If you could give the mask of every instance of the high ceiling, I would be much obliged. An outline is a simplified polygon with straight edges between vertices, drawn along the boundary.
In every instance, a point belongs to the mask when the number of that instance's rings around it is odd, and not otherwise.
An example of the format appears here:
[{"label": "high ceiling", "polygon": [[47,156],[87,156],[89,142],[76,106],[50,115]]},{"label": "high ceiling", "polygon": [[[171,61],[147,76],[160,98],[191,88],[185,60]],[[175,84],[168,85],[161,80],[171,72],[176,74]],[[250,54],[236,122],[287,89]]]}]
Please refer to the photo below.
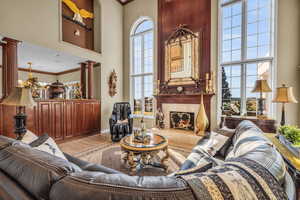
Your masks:
[{"label": "high ceiling", "polygon": [[124,5],[134,0],[116,0],[119,2],[123,5]]},{"label": "high ceiling", "polygon": [[[86,59],[75,56],[65,53],[54,50],[24,42],[23,42],[18,45],[18,68],[28,68],[28,62],[32,62],[32,69],[42,71],[56,73],[73,69],[80,67],[79,63],[86,61]],[[2,65],[2,48],[0,48],[0,65]],[[0,38],[1,40],[1,35]]]}]

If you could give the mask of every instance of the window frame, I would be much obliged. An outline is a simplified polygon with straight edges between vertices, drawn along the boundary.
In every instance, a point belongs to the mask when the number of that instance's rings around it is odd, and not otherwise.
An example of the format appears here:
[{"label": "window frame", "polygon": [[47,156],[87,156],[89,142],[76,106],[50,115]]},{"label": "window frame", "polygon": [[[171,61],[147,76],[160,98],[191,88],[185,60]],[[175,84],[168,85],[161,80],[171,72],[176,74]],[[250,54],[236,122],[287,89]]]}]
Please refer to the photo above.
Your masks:
[{"label": "window frame", "polygon": [[[246,69],[247,69],[246,65],[251,63],[268,62],[270,63],[270,86],[273,90],[275,85],[277,81],[276,76],[276,67],[277,61],[276,57],[277,53],[276,49],[277,43],[277,25],[277,0],[271,0],[271,11],[270,15],[271,17],[269,34],[270,32],[270,55],[265,57],[260,57],[253,59],[247,59],[247,0],[229,0],[222,4],[222,0],[218,0],[218,56],[218,92],[217,99],[218,108],[222,108],[222,89],[223,91],[222,82],[222,67],[234,65],[241,65],[241,114],[247,113],[246,103],[247,101],[247,87],[246,82],[247,78]],[[241,59],[238,61],[222,62],[223,36],[223,7],[231,5],[241,2],[242,9],[241,30]],[[267,104],[269,112],[267,117],[275,117],[276,110],[276,106],[268,102]],[[218,120],[223,114],[221,109],[217,109]],[[272,93],[271,98],[275,95]]]},{"label": "window frame", "polygon": [[[151,76],[152,76],[154,84],[154,63],[155,39],[154,28],[155,30],[154,21],[150,18],[146,17],[142,17],[135,22],[131,29],[130,40],[130,74],[129,72],[130,80],[130,100],[132,107],[132,113],[134,113],[134,99],[135,87],[133,79],[137,77],[141,77],[142,85],[141,90],[142,88],[141,94],[142,92],[142,103],[141,108],[142,106],[141,114],[133,114],[134,118],[135,117],[154,118],[154,110],[155,112],[154,99],[153,102],[153,115],[144,115],[145,111],[145,100],[144,93],[145,89],[144,84],[144,77]],[[141,52],[141,60],[144,61],[145,57],[144,56],[144,39],[145,35],[151,33],[152,33],[152,72],[144,72],[145,70],[145,63],[143,62],[141,64],[141,73],[134,73],[134,65],[135,67],[134,58],[135,54],[134,53],[135,49],[134,44],[134,38],[140,36],[142,37],[141,46],[142,51]],[[135,33],[137,28],[143,23],[146,21],[151,21],[153,25],[151,29],[137,33]],[[152,87],[154,91],[154,85],[153,83]]]}]

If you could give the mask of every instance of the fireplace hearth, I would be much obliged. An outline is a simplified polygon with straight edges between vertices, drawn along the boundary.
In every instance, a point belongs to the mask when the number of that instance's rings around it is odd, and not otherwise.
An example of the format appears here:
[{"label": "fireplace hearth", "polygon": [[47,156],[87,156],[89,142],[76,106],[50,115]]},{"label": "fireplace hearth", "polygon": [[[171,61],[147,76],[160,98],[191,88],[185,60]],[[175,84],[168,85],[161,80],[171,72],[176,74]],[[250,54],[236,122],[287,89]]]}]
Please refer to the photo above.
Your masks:
[{"label": "fireplace hearth", "polygon": [[170,128],[185,130],[195,131],[194,130],[194,117],[195,119],[194,113],[190,112],[184,112],[170,111]]}]

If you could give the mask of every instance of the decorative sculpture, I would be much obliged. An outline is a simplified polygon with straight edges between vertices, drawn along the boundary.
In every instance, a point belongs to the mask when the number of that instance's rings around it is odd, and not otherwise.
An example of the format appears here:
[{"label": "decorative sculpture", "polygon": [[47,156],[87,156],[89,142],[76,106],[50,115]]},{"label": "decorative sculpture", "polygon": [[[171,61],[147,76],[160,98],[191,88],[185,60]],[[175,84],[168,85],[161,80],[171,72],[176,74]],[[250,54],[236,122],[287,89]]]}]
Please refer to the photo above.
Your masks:
[{"label": "decorative sculpture", "polygon": [[209,121],[207,116],[206,114],[205,107],[203,101],[203,93],[201,93],[201,100],[199,110],[196,121],[196,135],[203,136],[205,135],[205,131],[206,131],[209,125]]},{"label": "decorative sculpture", "polygon": [[112,71],[109,77],[109,83],[108,81],[109,87],[109,95],[112,97],[116,95],[117,93],[117,75],[115,71],[114,69],[113,72]]},{"label": "decorative sculpture", "polygon": [[163,129],[165,127],[164,122],[164,115],[160,108],[158,108],[156,115],[156,127],[160,129]]},{"label": "decorative sculpture", "polygon": [[62,0],[69,8],[73,13],[74,11],[74,15],[73,20],[78,22],[84,25],[85,25],[83,21],[83,18],[91,18],[92,20],[93,16],[93,13],[91,13],[84,9],[79,9],[75,3],[73,1],[69,0]]},{"label": "decorative sculpture", "polygon": [[73,86],[75,87],[74,92],[74,98],[77,99],[82,99],[82,92],[80,83],[77,83]]}]

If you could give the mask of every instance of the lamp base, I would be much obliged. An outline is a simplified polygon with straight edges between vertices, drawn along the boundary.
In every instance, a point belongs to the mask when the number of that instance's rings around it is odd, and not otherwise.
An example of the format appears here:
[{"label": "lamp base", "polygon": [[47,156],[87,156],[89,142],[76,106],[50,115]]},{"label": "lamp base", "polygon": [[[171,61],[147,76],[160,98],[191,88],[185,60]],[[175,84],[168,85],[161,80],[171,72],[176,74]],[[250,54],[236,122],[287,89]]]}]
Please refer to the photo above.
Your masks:
[{"label": "lamp base", "polygon": [[26,121],[27,117],[25,113],[23,113],[19,112],[14,118],[15,118],[15,133],[17,136],[16,140],[22,140],[22,139],[27,131],[26,126]]}]

